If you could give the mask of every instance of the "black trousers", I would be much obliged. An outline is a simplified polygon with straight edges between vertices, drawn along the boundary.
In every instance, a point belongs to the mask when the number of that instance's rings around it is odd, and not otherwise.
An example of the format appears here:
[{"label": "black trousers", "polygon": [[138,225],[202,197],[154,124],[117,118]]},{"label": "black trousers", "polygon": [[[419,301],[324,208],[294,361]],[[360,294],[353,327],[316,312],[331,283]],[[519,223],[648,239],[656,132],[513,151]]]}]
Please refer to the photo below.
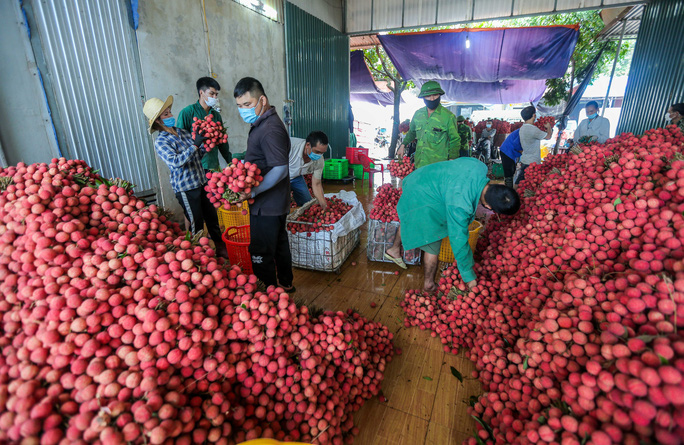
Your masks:
[{"label": "black trousers", "polygon": [[293,280],[292,263],[286,224],[287,215],[271,216],[257,215],[250,213],[251,236],[249,250],[252,261],[253,271],[257,278],[268,286],[280,284],[285,287],[291,287]]},{"label": "black trousers", "polygon": [[210,236],[215,243],[217,256],[227,258],[227,250],[221,235],[222,235],[215,207],[210,201],[202,186],[191,190],[176,193],[177,199],[183,208],[186,217],[190,223],[190,231],[194,234],[204,229],[205,222]]},{"label": "black trousers", "polygon": [[516,168],[516,161],[509,157],[504,153],[500,151],[501,160],[505,178],[513,178],[515,174]]}]

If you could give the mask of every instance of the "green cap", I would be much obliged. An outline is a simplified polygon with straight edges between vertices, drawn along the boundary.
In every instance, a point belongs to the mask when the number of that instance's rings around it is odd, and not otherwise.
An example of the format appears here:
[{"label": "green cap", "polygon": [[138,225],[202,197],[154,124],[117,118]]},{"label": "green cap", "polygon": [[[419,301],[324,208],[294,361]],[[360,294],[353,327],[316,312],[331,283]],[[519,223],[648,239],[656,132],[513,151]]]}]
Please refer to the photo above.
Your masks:
[{"label": "green cap", "polygon": [[462,115],[460,115],[456,118],[457,122],[461,122],[465,121],[465,117]]},{"label": "green cap", "polygon": [[420,92],[418,96],[420,98],[436,94],[442,95],[446,94],[441,88],[440,84],[436,81],[428,81],[422,85]]}]

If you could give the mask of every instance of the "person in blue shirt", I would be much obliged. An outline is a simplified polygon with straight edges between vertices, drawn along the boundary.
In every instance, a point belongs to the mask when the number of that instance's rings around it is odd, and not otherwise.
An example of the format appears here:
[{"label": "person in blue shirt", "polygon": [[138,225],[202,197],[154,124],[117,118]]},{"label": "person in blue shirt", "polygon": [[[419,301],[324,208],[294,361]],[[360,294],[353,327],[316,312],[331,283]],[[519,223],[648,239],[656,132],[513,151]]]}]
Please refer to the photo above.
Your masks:
[{"label": "person in blue shirt", "polygon": [[199,135],[194,140],[188,131],[176,127],[176,123],[171,110],[173,102],[173,97],[169,95],[165,102],[157,98],[150,98],[144,105],[143,111],[148,119],[148,131],[151,135],[155,130],[159,133],[154,142],[155,152],[168,166],[170,173],[170,183],[187,219],[190,223],[190,232],[195,233],[202,231],[206,222],[209,234],[216,246],[216,255],[227,259],[227,250],[222,238],[216,210],[203,189],[207,179],[202,163],[202,157],[206,152],[201,146],[205,138]]}]

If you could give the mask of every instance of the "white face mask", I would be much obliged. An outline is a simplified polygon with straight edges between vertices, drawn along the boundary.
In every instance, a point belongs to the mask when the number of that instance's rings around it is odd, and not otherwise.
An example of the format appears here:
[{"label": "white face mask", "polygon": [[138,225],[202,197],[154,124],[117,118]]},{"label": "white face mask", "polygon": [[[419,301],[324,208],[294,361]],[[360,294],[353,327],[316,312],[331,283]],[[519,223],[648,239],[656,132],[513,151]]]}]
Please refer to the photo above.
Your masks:
[{"label": "white face mask", "polygon": [[672,121],[672,117],[671,119],[670,114],[669,112],[666,112],[665,117],[666,122],[668,122],[668,123]]},{"label": "white face mask", "polygon": [[218,104],[218,99],[213,97],[207,97],[205,100],[206,105],[212,108],[216,107]]}]

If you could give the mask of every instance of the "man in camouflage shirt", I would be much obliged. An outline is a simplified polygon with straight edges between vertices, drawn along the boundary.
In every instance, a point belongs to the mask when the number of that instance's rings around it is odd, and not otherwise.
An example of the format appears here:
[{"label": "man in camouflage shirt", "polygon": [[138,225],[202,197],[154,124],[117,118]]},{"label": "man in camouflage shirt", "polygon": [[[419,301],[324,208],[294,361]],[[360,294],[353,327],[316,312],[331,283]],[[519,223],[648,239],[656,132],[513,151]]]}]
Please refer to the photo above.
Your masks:
[{"label": "man in camouflage shirt", "polygon": [[398,156],[403,156],[406,144],[417,141],[414,161],[416,169],[438,162],[446,161],[451,158],[450,154],[457,159],[461,144],[461,137],[458,131],[455,115],[440,104],[440,97],[445,94],[437,81],[428,81],[422,87],[419,95],[427,106],[416,111],[411,121],[409,130],[398,150]]},{"label": "man in camouflage shirt", "polygon": [[459,115],[456,120],[458,132],[461,137],[461,144],[459,152],[459,156],[455,156],[450,153],[450,160],[458,157],[471,157],[471,151],[472,131],[469,126],[465,122],[465,116]]}]

